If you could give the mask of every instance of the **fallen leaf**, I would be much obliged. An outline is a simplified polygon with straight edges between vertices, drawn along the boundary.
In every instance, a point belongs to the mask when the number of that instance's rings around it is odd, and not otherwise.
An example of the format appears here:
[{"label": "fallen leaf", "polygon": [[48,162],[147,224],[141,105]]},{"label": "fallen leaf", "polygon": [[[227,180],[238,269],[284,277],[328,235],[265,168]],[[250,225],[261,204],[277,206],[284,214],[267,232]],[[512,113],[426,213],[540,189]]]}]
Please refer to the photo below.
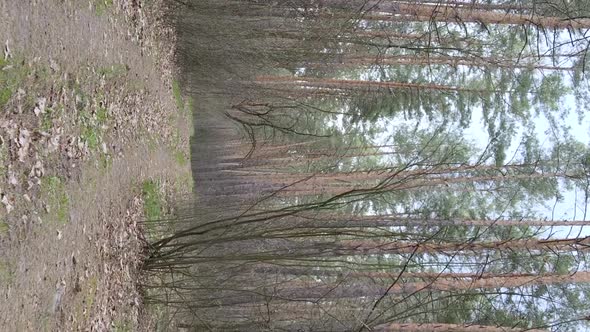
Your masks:
[{"label": "fallen leaf", "polygon": [[24,162],[26,156],[28,155],[31,138],[30,132],[26,129],[20,129],[17,143],[20,146],[17,152],[18,157],[19,161]]},{"label": "fallen leaf", "polygon": [[4,60],[7,60],[8,58],[12,58],[12,54],[10,49],[9,46],[8,40],[6,40],[4,47]]},{"label": "fallen leaf", "polygon": [[42,162],[39,160],[37,160],[37,161],[32,168],[30,173],[29,174],[30,177],[35,177],[39,178],[43,176],[45,171]]},{"label": "fallen leaf", "polygon": [[62,281],[57,285],[56,286],[56,293],[55,293],[52,305],[52,312],[55,313],[59,308],[61,304],[62,298],[65,292],[65,283],[66,282]]},{"label": "fallen leaf", "polygon": [[12,186],[16,186],[20,183],[19,182],[15,174],[16,173],[11,170],[9,170],[8,173],[8,181]]},{"label": "fallen leaf", "polygon": [[20,129],[19,131],[19,135],[18,142],[20,146],[24,146],[29,144],[30,142],[30,132],[26,129]]},{"label": "fallen leaf", "polygon": [[2,198],[1,201],[5,207],[7,214],[10,214],[11,212],[14,208],[14,206],[13,206],[8,198],[8,196],[4,194],[2,194]]},{"label": "fallen leaf", "polygon": [[59,147],[60,143],[61,135],[54,135],[56,136],[52,136],[47,142],[47,151],[51,153],[52,152],[56,152]]},{"label": "fallen leaf", "polygon": [[55,72],[59,71],[60,68],[56,61],[52,58],[49,59],[50,66],[49,64],[50,69],[51,69]]}]

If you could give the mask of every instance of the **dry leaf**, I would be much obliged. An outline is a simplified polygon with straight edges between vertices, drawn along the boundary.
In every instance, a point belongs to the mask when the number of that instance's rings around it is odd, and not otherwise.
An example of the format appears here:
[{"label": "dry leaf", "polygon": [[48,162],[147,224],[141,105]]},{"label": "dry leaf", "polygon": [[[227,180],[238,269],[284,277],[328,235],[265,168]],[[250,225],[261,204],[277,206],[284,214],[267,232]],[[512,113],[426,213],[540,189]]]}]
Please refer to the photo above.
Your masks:
[{"label": "dry leaf", "polygon": [[8,181],[12,186],[16,186],[20,183],[19,182],[15,174],[12,170],[9,170],[8,173]]},{"label": "dry leaf", "polygon": [[19,161],[24,162],[25,158],[28,154],[31,139],[30,134],[30,132],[26,129],[20,129],[17,143],[20,146],[17,152],[18,157]]},{"label": "dry leaf", "polygon": [[32,168],[30,173],[29,174],[30,177],[35,177],[39,178],[43,176],[44,174],[44,168],[42,162],[39,160],[37,160],[37,161]]},{"label": "dry leaf", "polygon": [[56,61],[52,58],[50,58],[49,61],[49,65],[50,69],[51,69],[55,72],[59,71],[60,69],[60,68]]},{"label": "dry leaf", "polygon": [[51,153],[52,152],[56,152],[59,147],[61,136],[62,135],[54,135],[56,136],[52,136],[47,142],[47,151]]},{"label": "dry leaf", "polygon": [[9,200],[7,196],[8,195],[2,194],[2,198],[1,201],[5,207],[7,214],[10,214],[14,207]]},{"label": "dry leaf", "polygon": [[8,58],[12,58],[12,54],[8,44],[8,40],[6,40],[4,47],[4,60],[7,60]]}]

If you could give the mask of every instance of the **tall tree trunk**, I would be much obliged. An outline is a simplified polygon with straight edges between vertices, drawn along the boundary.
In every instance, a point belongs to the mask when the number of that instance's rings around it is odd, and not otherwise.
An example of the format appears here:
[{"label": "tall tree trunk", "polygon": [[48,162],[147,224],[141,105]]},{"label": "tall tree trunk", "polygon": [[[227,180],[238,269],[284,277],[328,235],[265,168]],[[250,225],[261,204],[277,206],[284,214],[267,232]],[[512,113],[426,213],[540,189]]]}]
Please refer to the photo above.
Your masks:
[{"label": "tall tree trunk", "polygon": [[[404,55],[400,56],[388,56],[344,58],[342,62],[335,65],[340,66],[352,67],[357,66],[382,65],[417,65],[421,66],[428,65],[445,65],[455,67],[459,66],[478,67],[491,67],[515,69],[556,70],[561,71],[570,71],[575,69],[573,67],[569,67],[545,65],[537,63],[521,63],[508,59],[504,59],[481,57],[476,58],[474,57],[459,56],[455,57],[451,56],[423,56]],[[317,63],[317,65],[325,66],[327,64],[321,63]]]},{"label": "tall tree trunk", "polygon": [[[545,16],[530,14],[509,13],[469,8],[456,5],[434,4],[424,4],[389,2],[378,0],[362,0],[361,8],[365,9],[365,14],[360,18],[370,20],[395,21],[446,22],[492,24],[513,25],[532,25],[544,29],[585,29],[590,28],[590,18],[576,18]],[[324,0],[328,7],[345,10],[351,10],[358,13],[359,1],[344,2],[337,0]],[[326,17],[334,17],[334,14],[327,14]]]},{"label": "tall tree trunk", "polygon": [[559,251],[588,250],[590,243],[590,235],[589,237],[568,239],[545,239],[545,240],[533,238],[521,240],[509,240],[503,241],[481,242],[447,243],[410,243],[398,241],[392,242],[359,241],[357,240],[343,241],[339,243],[325,246],[321,244],[315,245],[320,248],[329,249],[334,253],[340,255],[367,254],[399,254],[416,252],[419,253],[439,253],[454,254],[460,251],[480,252],[484,251],[503,250],[526,250]]},{"label": "tall tree trunk", "polygon": [[374,327],[371,331],[380,332],[521,332],[525,331],[530,332],[548,332],[548,330],[536,329],[523,329],[499,326],[469,325],[450,324],[440,323],[386,323]]},{"label": "tall tree trunk", "polygon": [[487,90],[432,84],[426,84],[402,82],[384,82],[356,80],[349,80],[322,78],[300,77],[276,76],[260,76],[256,78],[256,83],[261,84],[281,84],[296,85],[308,88],[323,88],[327,89],[354,90],[363,89],[367,90],[372,89],[378,90],[387,89],[405,89],[428,90],[450,91],[459,92],[465,92],[488,93],[493,91]]}]

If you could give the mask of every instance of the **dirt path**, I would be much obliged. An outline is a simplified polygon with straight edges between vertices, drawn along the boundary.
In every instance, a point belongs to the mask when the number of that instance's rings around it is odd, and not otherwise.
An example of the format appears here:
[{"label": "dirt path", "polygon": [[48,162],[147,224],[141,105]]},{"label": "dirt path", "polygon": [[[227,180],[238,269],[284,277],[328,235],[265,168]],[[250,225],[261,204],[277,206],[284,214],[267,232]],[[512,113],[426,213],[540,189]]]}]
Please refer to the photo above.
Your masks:
[{"label": "dirt path", "polygon": [[6,48],[0,56],[0,173],[0,323],[4,331],[107,330],[124,331],[150,328],[139,324],[143,308],[137,289],[137,269],[141,254],[142,220],[170,212],[169,200],[190,193],[192,183],[188,162],[188,144],[190,132],[190,105],[173,83],[169,61],[170,35],[163,35],[154,13],[160,12],[158,0],[143,7],[139,1],[109,0],[66,1],[61,0],[25,1],[0,0],[0,41]]}]

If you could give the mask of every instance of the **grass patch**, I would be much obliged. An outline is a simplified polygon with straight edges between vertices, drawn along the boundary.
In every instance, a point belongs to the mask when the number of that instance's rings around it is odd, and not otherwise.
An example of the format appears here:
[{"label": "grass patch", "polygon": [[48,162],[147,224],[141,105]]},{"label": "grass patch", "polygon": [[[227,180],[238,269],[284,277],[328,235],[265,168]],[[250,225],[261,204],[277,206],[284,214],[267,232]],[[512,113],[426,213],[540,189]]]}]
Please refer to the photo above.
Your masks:
[{"label": "grass patch", "polygon": [[193,192],[194,188],[194,181],[192,177],[192,175],[190,171],[178,173],[175,179],[175,189],[179,192],[183,193],[184,192],[189,192],[189,193]]},{"label": "grass patch", "polygon": [[5,177],[7,172],[8,150],[8,149],[6,141],[5,143],[0,145],[0,178],[4,178]]},{"label": "grass patch", "polygon": [[162,215],[163,207],[163,202],[162,198],[160,194],[160,189],[158,183],[149,179],[148,181],[143,182],[142,187],[142,194],[144,201],[144,212],[147,220],[154,220],[161,219]]},{"label": "grass patch", "polygon": [[75,93],[75,103],[78,110],[82,110],[86,109],[89,105],[89,101],[90,102],[89,98],[83,90],[80,84],[76,82],[76,86],[73,89]]},{"label": "grass patch", "polygon": [[113,0],[97,0],[95,4],[95,11],[96,15],[100,16],[104,15],[109,8],[113,6]]},{"label": "grass patch", "polygon": [[171,139],[171,144],[170,148],[173,154],[174,158],[178,165],[182,166],[186,166],[188,163],[188,153],[187,153],[177,148],[182,145],[181,142],[181,134],[178,130],[175,132],[173,132]]},{"label": "grass patch", "polygon": [[157,181],[149,180],[142,183],[142,195],[144,202],[144,213],[146,221],[145,223],[146,229],[146,236],[151,239],[161,238],[163,235],[168,233],[170,225],[166,223],[162,223],[158,221],[167,216],[166,215],[165,206],[166,208],[166,202],[161,193],[160,185]]},{"label": "grass patch", "polygon": [[155,138],[152,138],[154,137],[150,135],[147,139],[147,145],[150,152],[152,152],[156,151],[157,147],[157,142]]},{"label": "grass patch", "polygon": [[106,108],[104,107],[99,107],[97,111],[96,112],[96,118],[99,125],[105,124],[108,118],[108,112]]},{"label": "grass patch", "polygon": [[81,135],[88,145],[88,149],[91,151],[97,150],[102,140],[102,126],[107,122],[108,118],[108,110],[104,107],[97,107],[97,109],[93,117],[88,111],[80,111],[81,131]]},{"label": "grass patch", "polygon": [[15,273],[12,264],[6,261],[4,261],[0,260],[0,284],[5,285],[10,284],[14,281],[15,277]]},{"label": "grass patch", "polygon": [[123,320],[119,320],[115,321],[114,326],[114,332],[130,332],[131,330],[131,322],[125,319],[121,319]]},{"label": "grass patch", "polygon": [[179,112],[187,116],[187,117],[192,115],[194,104],[194,100],[191,96],[183,97],[179,82],[175,80],[172,83],[172,92]]},{"label": "grass patch", "polygon": [[171,330],[170,325],[173,319],[173,315],[171,311],[170,307],[165,306],[161,305],[154,305],[149,306],[148,308],[150,315],[155,323],[154,330],[156,332],[166,332]]},{"label": "grass patch", "polygon": [[194,135],[193,113],[194,111],[194,100],[190,95],[187,99],[186,114],[186,120],[189,124],[189,137],[195,136]]},{"label": "grass patch", "polygon": [[81,290],[81,297],[76,297],[76,302],[73,306],[73,311],[75,312],[75,316],[78,321],[87,319],[91,314],[92,308],[95,302],[98,281],[96,276],[90,276],[84,285],[78,290]]},{"label": "grass patch", "polygon": [[46,108],[44,115],[43,113],[41,119],[40,129],[45,132],[49,132],[53,127],[53,120],[55,116],[57,113],[57,111],[51,108]]},{"label": "grass patch", "polygon": [[3,109],[16,91],[19,86],[26,77],[27,71],[23,61],[20,61],[14,58],[8,60],[4,60],[3,57],[0,60],[0,109]]},{"label": "grass patch", "polygon": [[189,96],[187,99],[186,110],[190,113],[188,114],[192,114],[194,105],[194,100],[193,98]]},{"label": "grass patch", "polygon": [[98,159],[98,165],[102,170],[107,171],[112,167],[113,159],[108,155],[101,154]]},{"label": "grass patch", "polygon": [[96,150],[98,148],[100,139],[96,129],[92,127],[86,127],[82,132],[82,136],[86,141],[88,145],[88,149],[92,151]]},{"label": "grass patch", "polygon": [[181,91],[179,82],[175,80],[173,80],[172,85],[172,90],[175,101],[179,110],[184,110],[184,102]]},{"label": "grass patch", "polygon": [[0,220],[0,236],[3,236],[7,234],[9,230],[9,226],[7,222],[3,220]]},{"label": "grass patch", "polygon": [[99,75],[104,76],[105,80],[110,80],[121,77],[125,76],[128,72],[129,68],[127,65],[123,64],[114,64],[110,66],[100,67],[97,71]]},{"label": "grass patch", "polygon": [[89,316],[95,301],[95,298],[98,285],[98,281],[96,276],[93,276],[88,279],[87,283],[87,287],[88,291],[84,299],[86,311],[86,317],[88,317]]},{"label": "grass patch", "polygon": [[49,208],[48,214],[53,217],[58,224],[65,224],[68,222],[69,206],[69,199],[65,190],[65,186],[60,178],[55,176],[50,176],[42,181],[41,188],[41,195],[45,198]]},{"label": "grass patch", "polygon": [[181,166],[185,166],[188,162],[188,160],[184,153],[180,151],[176,151],[174,155],[175,157],[176,162]]},{"label": "grass patch", "polygon": [[139,131],[141,137],[142,137],[146,144],[150,152],[155,152],[159,144],[157,137],[152,133],[147,131],[145,128],[140,128]]}]

